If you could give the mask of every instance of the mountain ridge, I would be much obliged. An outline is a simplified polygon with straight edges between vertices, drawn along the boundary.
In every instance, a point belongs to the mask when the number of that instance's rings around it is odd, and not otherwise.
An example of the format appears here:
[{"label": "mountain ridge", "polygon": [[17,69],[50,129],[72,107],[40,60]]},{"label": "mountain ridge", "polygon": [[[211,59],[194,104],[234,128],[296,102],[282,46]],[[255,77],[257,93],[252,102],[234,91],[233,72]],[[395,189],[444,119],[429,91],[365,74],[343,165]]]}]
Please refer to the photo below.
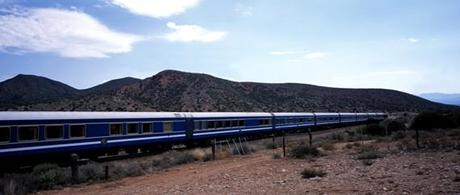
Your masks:
[{"label": "mountain ridge", "polygon": [[91,88],[91,93],[84,90],[77,90],[76,95],[39,102],[18,104],[0,107],[3,110],[38,110],[119,111],[210,111],[238,111],[249,112],[262,111],[267,112],[346,111],[352,112],[357,111],[408,111],[415,112],[429,110],[458,109],[458,108],[429,101],[410,94],[394,90],[384,89],[353,89],[326,87],[299,83],[272,83],[240,82],[232,81],[201,73],[192,73],[173,70],[165,70],[143,80],[131,78],[116,79]]}]

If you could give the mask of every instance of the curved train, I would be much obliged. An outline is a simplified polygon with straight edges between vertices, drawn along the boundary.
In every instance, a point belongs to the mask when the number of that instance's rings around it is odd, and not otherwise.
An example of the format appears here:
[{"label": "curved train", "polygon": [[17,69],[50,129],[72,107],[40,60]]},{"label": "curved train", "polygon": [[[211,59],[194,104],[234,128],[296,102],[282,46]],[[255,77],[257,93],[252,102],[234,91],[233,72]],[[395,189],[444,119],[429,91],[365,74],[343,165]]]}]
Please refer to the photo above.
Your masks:
[{"label": "curved train", "polygon": [[254,135],[264,133],[274,133],[298,129],[336,125],[363,123],[371,120],[380,121],[387,116],[383,113],[279,113],[207,112],[174,113],[170,112],[0,112],[0,159],[10,159],[18,157],[42,156],[56,154],[82,153],[89,154],[123,148],[142,148],[154,145],[205,140],[216,138]]}]

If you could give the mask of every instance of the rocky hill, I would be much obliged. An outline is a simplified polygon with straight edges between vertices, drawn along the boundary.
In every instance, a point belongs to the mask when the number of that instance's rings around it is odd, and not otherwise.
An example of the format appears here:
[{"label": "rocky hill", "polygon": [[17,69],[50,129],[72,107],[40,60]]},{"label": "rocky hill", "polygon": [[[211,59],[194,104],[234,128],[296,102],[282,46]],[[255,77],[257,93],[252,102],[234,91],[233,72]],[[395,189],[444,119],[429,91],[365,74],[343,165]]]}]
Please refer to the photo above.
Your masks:
[{"label": "rocky hill", "polygon": [[345,112],[362,111],[415,111],[449,109],[459,108],[436,103],[405,93],[393,90],[379,89],[353,89],[333,88],[302,84],[290,83],[276,84],[245,82],[235,82],[218,78],[204,74],[188,73],[170,70],[166,70],[146,79],[119,85],[109,93],[104,93],[100,90],[82,95],[81,91],[72,97],[62,98],[56,101],[30,104],[26,103],[19,106],[9,107],[3,106],[2,110],[51,110],[120,111],[267,111],[280,112],[341,111]]},{"label": "rocky hill", "polygon": [[124,77],[126,78],[116,79],[112,80],[88,89],[82,90],[80,93],[84,95],[99,94],[104,94],[111,93],[115,92],[125,86],[136,83],[141,81],[141,79],[134,78],[130,77]]},{"label": "rocky hill", "polygon": [[63,98],[67,98],[75,96],[78,92],[78,90],[65,84],[43,77],[31,75],[26,75],[20,74],[15,77],[0,83],[0,107],[11,107],[15,105],[33,104],[35,103],[51,101],[56,101]]}]

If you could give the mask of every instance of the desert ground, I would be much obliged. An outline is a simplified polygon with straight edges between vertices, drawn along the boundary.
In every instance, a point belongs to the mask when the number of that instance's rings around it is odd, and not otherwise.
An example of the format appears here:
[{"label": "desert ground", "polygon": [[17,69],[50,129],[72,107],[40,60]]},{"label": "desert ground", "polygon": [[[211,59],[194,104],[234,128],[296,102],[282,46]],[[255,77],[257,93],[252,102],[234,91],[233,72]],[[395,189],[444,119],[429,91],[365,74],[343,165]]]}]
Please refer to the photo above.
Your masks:
[{"label": "desert ground", "polygon": [[[456,194],[460,193],[460,150],[444,149],[413,149],[413,142],[396,141],[390,138],[377,140],[355,141],[346,141],[336,142],[320,148],[322,155],[303,159],[282,158],[282,148],[272,149],[262,149],[247,155],[232,155],[213,161],[185,164],[135,177],[128,177],[120,180],[90,184],[83,184],[49,191],[37,192],[37,194],[97,194],[101,195],[128,194]],[[361,160],[358,159],[360,149],[367,147],[377,148],[381,156],[377,158]],[[325,171],[326,175],[322,177],[315,177],[304,179],[300,173],[306,168]],[[301,140],[305,137],[294,136],[288,138],[288,144],[290,139]],[[410,146],[402,146],[401,143],[405,143]]]}]

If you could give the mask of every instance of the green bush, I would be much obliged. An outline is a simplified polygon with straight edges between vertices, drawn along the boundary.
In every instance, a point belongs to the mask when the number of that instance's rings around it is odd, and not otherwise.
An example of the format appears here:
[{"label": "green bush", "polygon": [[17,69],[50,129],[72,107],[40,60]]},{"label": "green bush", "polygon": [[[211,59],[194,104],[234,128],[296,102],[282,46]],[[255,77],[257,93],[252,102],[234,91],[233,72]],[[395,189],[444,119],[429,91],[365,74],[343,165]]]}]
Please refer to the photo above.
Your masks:
[{"label": "green bush", "polygon": [[70,183],[71,180],[70,171],[69,169],[62,168],[55,164],[42,164],[35,166],[32,173],[32,177],[34,178],[36,185],[38,189],[51,189],[53,186],[66,184]]},{"label": "green bush", "polygon": [[387,129],[388,134],[392,134],[394,132],[402,131],[407,129],[404,122],[402,121],[394,120],[392,120],[388,122],[386,126],[386,131]]},{"label": "green bush", "polygon": [[104,179],[105,175],[105,168],[100,164],[90,162],[89,164],[83,165],[79,167],[79,181],[81,182],[85,182],[98,181]]},{"label": "green bush", "polygon": [[275,149],[279,147],[281,147],[276,143],[274,143],[270,141],[271,142],[266,142],[264,145],[266,150],[267,149]]},{"label": "green bush", "polygon": [[377,136],[384,136],[385,134],[385,129],[382,125],[376,124],[370,124],[365,127],[364,126],[363,133],[365,134]]},{"label": "green bush", "polygon": [[345,140],[346,136],[347,135],[343,132],[333,132],[330,137],[332,140],[341,141]]},{"label": "green bush", "polygon": [[367,152],[363,152],[359,154],[358,153],[357,159],[361,160],[366,159],[373,159],[382,158],[382,155],[380,154],[376,151],[365,151]]},{"label": "green bush", "polygon": [[360,160],[367,159],[373,159],[382,158],[383,156],[378,150],[375,146],[371,145],[363,145],[359,150],[359,152],[356,158]]},{"label": "green bush", "polygon": [[173,166],[178,165],[189,163],[199,160],[195,156],[188,152],[180,152],[173,150],[163,153],[159,159],[157,159],[153,160],[152,165],[157,169],[162,169],[169,168]]},{"label": "green bush", "polygon": [[451,116],[445,114],[434,112],[425,112],[417,115],[412,122],[410,129],[426,130],[430,130],[438,128],[450,128],[455,126],[455,123]]},{"label": "green bush", "polygon": [[406,133],[402,131],[399,131],[397,132],[392,135],[392,139],[395,140],[400,140],[406,137]]},{"label": "green bush", "polygon": [[109,166],[109,176],[112,178],[121,178],[135,176],[139,176],[144,174],[145,172],[142,165],[138,162],[126,163],[118,163],[114,162],[116,163],[111,163]]},{"label": "green bush", "polygon": [[362,163],[367,166],[370,166],[375,162],[371,159],[362,159]]},{"label": "green bush", "polygon": [[302,178],[306,178],[321,177],[325,176],[327,174],[324,171],[320,170],[313,169],[309,168],[306,168],[301,172]]},{"label": "green bush", "polygon": [[289,156],[295,158],[299,159],[303,159],[310,156],[315,157],[320,156],[321,154],[319,150],[315,147],[309,147],[308,145],[304,144],[300,144],[290,149],[289,154]]}]

